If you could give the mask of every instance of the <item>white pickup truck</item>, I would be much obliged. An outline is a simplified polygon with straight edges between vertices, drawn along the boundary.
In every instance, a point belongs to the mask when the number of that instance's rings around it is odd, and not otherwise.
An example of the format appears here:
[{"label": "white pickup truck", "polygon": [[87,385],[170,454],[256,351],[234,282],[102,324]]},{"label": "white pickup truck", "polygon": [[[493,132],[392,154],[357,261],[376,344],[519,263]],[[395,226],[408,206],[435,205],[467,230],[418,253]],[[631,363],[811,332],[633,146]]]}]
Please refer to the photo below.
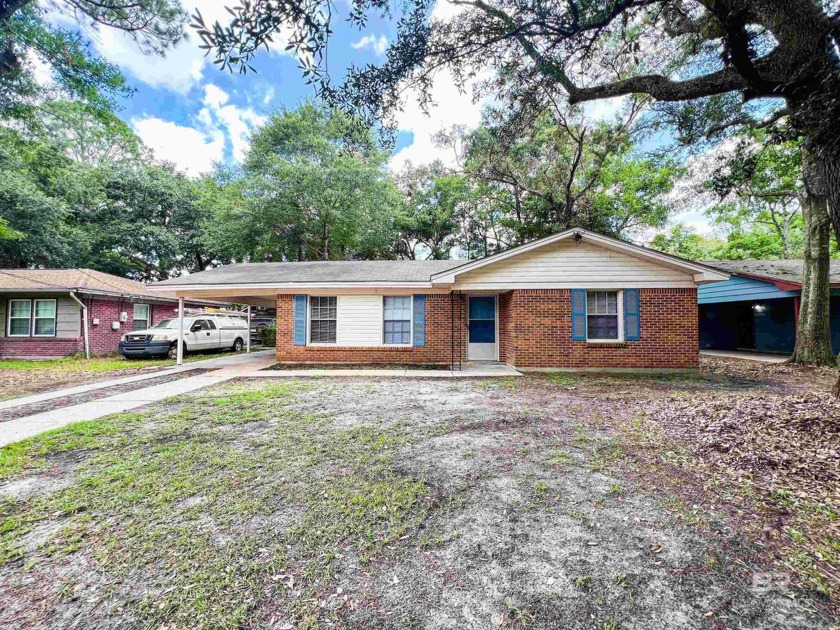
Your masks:
[{"label": "white pickup truck", "polygon": [[[230,349],[237,352],[242,350],[249,333],[246,319],[241,317],[210,314],[184,317],[184,352]],[[119,343],[119,353],[127,358],[169,355],[173,359],[177,354],[178,318],[164,320],[145,330],[132,331],[123,335]]]}]

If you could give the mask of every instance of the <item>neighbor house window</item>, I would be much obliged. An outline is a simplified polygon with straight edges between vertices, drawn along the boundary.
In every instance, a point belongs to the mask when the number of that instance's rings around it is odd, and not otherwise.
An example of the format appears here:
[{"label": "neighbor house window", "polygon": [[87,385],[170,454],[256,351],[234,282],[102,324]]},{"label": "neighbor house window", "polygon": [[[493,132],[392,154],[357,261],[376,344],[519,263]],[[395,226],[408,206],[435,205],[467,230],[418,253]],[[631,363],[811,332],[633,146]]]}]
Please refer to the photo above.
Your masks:
[{"label": "neighbor house window", "polygon": [[9,303],[8,336],[29,336],[31,323],[31,307],[32,305],[30,300],[12,299]]},{"label": "neighbor house window", "polygon": [[45,300],[34,300],[34,313],[33,336],[55,336],[56,332],[56,319],[57,301],[53,299]]},{"label": "neighbor house window", "polygon": [[586,305],[587,319],[587,340],[620,340],[619,291],[588,291]]},{"label": "neighbor house window", "polygon": [[410,344],[411,336],[411,321],[412,315],[411,296],[385,296],[383,305],[384,315],[384,344],[405,345]]},{"label": "neighbor house window", "polygon": [[337,328],[337,297],[326,297],[312,296],[310,299],[310,343],[317,344],[332,344],[336,343]]},{"label": "neighbor house window", "polygon": [[150,306],[145,304],[134,304],[133,323],[133,330],[144,330],[148,328],[150,323]]}]

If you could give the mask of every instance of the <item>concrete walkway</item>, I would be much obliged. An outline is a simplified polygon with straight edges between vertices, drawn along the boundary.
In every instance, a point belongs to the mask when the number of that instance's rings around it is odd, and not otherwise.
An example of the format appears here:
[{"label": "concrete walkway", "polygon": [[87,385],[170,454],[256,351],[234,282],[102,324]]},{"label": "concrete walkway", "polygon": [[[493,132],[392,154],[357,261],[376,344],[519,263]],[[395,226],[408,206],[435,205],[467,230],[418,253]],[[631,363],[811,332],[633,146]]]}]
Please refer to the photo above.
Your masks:
[{"label": "concrete walkway", "polygon": [[15,399],[16,406],[29,404],[143,380],[147,378],[166,376],[196,369],[216,369],[212,372],[118,394],[102,399],[55,409],[0,423],[0,447],[76,422],[94,420],[111,414],[124,412],[152,403],[220,383],[268,366],[275,362],[274,353],[270,350],[248,354],[229,355],[155,372],[142,378],[131,377],[96,383],[94,387],[81,386],[38,395]]},{"label": "concrete walkway", "polygon": [[724,358],[740,359],[775,364],[782,363],[788,360],[788,355],[770,354],[745,351],[728,351],[706,350],[700,350],[701,356]]},{"label": "concrete walkway", "polygon": [[[95,382],[18,398],[0,401],[0,411],[79,394],[171,375],[199,369],[219,369],[251,364],[258,358],[262,358],[267,366],[275,363],[273,351],[267,350],[244,354],[230,354],[160,370],[149,371],[148,373]],[[264,360],[270,357],[270,362]]]},{"label": "concrete walkway", "polygon": [[143,375],[110,380],[11,400],[0,406],[1,410],[55,399],[197,369],[214,369],[210,372],[119,394],[97,400],[55,409],[0,423],[0,447],[77,422],[94,420],[116,413],[120,413],[236,378],[253,378],[349,377],[360,376],[426,378],[505,377],[522,375],[509,366],[501,364],[465,364],[462,370],[364,369],[305,369],[265,370],[276,362],[274,351],[268,350],[249,354],[229,355]]}]

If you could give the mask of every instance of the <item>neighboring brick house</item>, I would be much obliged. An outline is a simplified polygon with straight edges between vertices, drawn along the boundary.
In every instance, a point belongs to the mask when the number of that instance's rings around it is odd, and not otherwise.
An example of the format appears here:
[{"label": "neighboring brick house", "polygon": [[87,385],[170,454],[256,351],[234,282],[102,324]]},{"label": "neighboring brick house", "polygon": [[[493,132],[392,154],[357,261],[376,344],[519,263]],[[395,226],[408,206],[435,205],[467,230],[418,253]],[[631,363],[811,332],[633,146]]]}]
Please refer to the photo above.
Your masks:
[{"label": "neighboring brick house", "polygon": [[723,271],[580,229],[574,229],[476,261],[361,261],[237,264],[150,285],[152,293],[205,298],[221,298],[252,304],[277,304],[276,357],[282,362],[331,363],[460,364],[465,361],[500,361],[521,369],[696,369],[698,362],[697,286],[729,278]]},{"label": "neighboring brick house", "polygon": [[[116,354],[121,335],[128,331],[147,327],[164,319],[177,316],[177,300],[151,294],[145,285],[139,282],[88,269],[45,270],[41,269],[0,269],[0,314],[4,322],[0,337],[0,358],[50,358],[85,353],[85,330],[83,312],[87,312],[88,345],[91,355]],[[187,306],[200,307],[207,303],[200,301],[189,301]]]}]

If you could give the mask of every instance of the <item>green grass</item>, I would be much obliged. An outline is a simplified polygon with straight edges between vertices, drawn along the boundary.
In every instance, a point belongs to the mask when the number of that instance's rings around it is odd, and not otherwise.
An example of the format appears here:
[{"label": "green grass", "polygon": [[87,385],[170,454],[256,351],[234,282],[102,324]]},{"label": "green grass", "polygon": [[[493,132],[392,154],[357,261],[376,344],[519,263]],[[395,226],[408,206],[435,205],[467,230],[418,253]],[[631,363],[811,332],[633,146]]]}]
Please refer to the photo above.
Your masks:
[{"label": "green grass", "polygon": [[[126,359],[121,356],[94,357],[90,359],[85,359],[80,356],[73,356],[56,359],[34,360],[0,360],[0,370],[34,371],[49,370],[54,370],[70,372],[102,372],[149,367],[175,365],[176,361],[167,358],[155,359]],[[189,354],[183,358],[187,362],[197,361],[222,355],[220,354]]]},{"label": "green grass", "polygon": [[[434,513],[453,504],[423,480],[409,475],[401,466],[397,451],[415,439],[401,423],[385,418],[375,424],[347,427],[336,425],[329,415],[296,411],[288,405],[313,385],[294,381],[226,386],[185,402],[183,398],[141,414],[125,414],[71,426],[0,449],[0,470],[5,478],[17,478],[30,471],[60,465],[68,456],[80,461],[69,486],[26,500],[0,502],[0,562],[7,571],[25,571],[24,566],[50,567],[81,553],[89,554],[95,571],[112,586],[115,598],[124,579],[141,585],[142,599],[127,595],[115,604],[132,611],[144,627],[238,627],[249,624],[268,584],[299,627],[316,627],[335,614],[318,606],[318,594],[330,585],[339,556],[351,554],[364,566],[409,538],[419,541],[421,525]],[[43,530],[41,524],[58,526],[32,551],[26,551],[27,535]],[[73,585],[56,574],[54,588],[71,593]],[[271,578],[279,575],[294,576],[294,586]],[[251,423],[244,431],[229,428],[245,422]]]}]

